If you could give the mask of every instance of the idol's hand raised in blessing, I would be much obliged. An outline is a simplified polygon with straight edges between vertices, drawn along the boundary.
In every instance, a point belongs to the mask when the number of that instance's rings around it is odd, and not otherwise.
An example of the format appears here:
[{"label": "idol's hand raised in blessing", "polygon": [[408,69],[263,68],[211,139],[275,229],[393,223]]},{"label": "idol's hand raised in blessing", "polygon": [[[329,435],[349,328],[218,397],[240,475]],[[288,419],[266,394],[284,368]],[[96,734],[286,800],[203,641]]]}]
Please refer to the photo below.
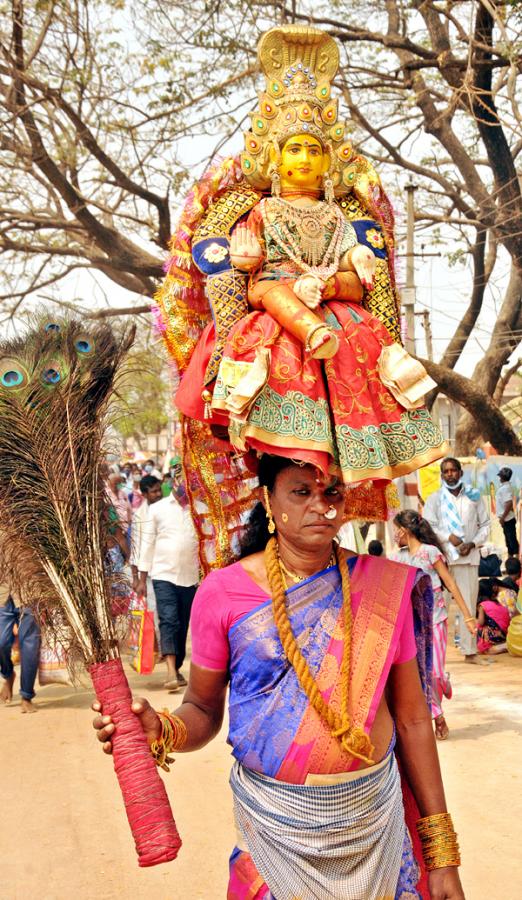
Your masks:
[{"label": "idol's hand raised in blessing", "polygon": [[465,900],[465,896],[461,885],[457,867],[452,866],[435,869],[429,872],[428,880],[431,900]]},{"label": "idol's hand raised in blessing", "polygon": [[241,269],[248,271],[257,267],[263,258],[263,251],[260,242],[254,233],[244,224],[239,224],[232,234],[230,240],[230,256],[232,264]]},{"label": "idol's hand raised in blessing", "polygon": [[[138,698],[132,702],[132,711],[139,717],[145,736],[150,744],[161,737],[162,728],[160,719],[156,712],[150,705],[148,701],[142,698]],[[103,751],[108,754],[112,754],[112,739],[116,727],[112,721],[111,716],[102,716],[102,707],[99,701],[94,701],[91,708],[98,714],[93,721],[93,727],[96,731],[98,740],[103,743]]]}]

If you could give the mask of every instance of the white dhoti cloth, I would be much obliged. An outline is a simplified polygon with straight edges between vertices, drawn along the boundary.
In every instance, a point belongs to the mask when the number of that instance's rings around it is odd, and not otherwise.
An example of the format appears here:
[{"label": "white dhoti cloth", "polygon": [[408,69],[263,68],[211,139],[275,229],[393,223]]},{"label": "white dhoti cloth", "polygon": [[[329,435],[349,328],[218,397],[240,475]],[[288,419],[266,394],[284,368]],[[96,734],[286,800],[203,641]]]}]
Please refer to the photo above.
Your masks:
[{"label": "white dhoti cloth", "polygon": [[312,784],[296,785],[278,781],[248,769],[236,762],[230,774],[237,827],[258,871],[277,900],[386,900],[395,898],[405,840],[407,836],[398,767],[393,753],[380,763],[368,770],[362,770],[345,782],[323,785]]},{"label": "white dhoti cloth", "polygon": [[[450,565],[449,570],[461,592],[469,611],[469,616],[476,617],[478,590],[479,585],[478,566],[458,564],[460,565]],[[459,627],[460,649],[466,656],[476,654],[477,652],[477,646],[476,637],[470,634],[466,626],[462,612],[459,615]]]}]

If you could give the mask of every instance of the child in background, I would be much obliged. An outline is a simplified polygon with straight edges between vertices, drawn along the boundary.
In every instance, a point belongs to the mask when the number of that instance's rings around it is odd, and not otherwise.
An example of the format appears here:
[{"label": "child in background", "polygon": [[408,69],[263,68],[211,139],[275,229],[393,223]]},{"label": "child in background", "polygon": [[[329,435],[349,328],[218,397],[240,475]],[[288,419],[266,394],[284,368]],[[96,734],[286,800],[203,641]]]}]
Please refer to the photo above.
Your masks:
[{"label": "child in background", "polygon": [[506,639],[511,617],[516,613],[516,594],[504,585],[500,579],[482,579],[479,583],[479,595],[477,609],[478,624],[477,647],[479,653],[493,655],[507,651]]},{"label": "child in background", "polygon": [[384,549],[381,541],[374,539],[369,542],[368,547],[368,554],[374,556],[380,556],[384,555]]},{"label": "child in background", "polygon": [[442,711],[442,697],[450,699],[452,691],[448,675],[445,671],[448,625],[448,614],[442,588],[446,588],[454,598],[463,615],[466,626],[472,635],[477,631],[477,622],[470,612],[455,581],[447,567],[442,547],[430,524],[417,513],[411,510],[403,510],[394,518],[395,536],[400,551],[391,555],[391,559],[420,568],[431,577],[434,597],[433,618],[433,637],[432,716],[434,720],[436,739],[445,741],[449,735],[449,729]]},{"label": "child in background", "polygon": [[521,569],[521,564],[519,559],[515,557],[508,557],[505,563],[504,568],[505,576],[502,583],[508,588],[515,591],[517,595],[520,587]]}]

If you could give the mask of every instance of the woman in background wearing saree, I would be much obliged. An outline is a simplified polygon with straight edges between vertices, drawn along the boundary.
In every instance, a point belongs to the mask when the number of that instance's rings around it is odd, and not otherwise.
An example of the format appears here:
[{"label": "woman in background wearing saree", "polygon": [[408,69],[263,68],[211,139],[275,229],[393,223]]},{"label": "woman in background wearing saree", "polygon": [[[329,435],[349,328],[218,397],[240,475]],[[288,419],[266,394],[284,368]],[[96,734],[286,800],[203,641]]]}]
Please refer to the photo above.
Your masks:
[{"label": "woman in background wearing saree", "polygon": [[446,671],[446,657],[448,630],[448,613],[443,588],[454,598],[463,617],[464,623],[470,634],[475,635],[477,628],[477,620],[471,616],[458,586],[448,569],[443,547],[429,523],[416,512],[412,510],[403,510],[394,517],[395,541],[400,549],[389,558],[422,569],[431,579],[434,599],[433,606],[433,656],[432,679],[432,699],[431,706],[436,738],[445,741],[449,735],[449,729],[442,711],[443,696],[450,700],[452,691],[449,675]]},{"label": "woman in background wearing saree", "polygon": [[[197,592],[192,613],[193,656],[189,685],[182,704],[171,717],[156,713],[144,699],[133,705],[159,762],[170,752],[197,750],[218,734],[222,723],[227,688],[229,684],[229,740],[235,760],[231,775],[238,840],[230,864],[229,900],[284,900],[344,897],[353,900],[407,900],[429,896],[434,900],[463,900],[458,873],[458,848],[446,806],[430,716],[417,665],[412,602],[420,609],[432,593],[425,576],[412,568],[380,558],[353,555],[335,547],[334,538],[342,521],[345,497],[338,480],[287,459],[266,456],[261,459],[259,476],[265,503],[254,510],[242,560],[207,576]],[[400,780],[394,750],[396,741],[406,779],[418,806],[418,837],[406,828]],[[93,722],[106,752],[111,752],[112,721],[100,715]],[[429,872],[420,876],[411,837]]]}]

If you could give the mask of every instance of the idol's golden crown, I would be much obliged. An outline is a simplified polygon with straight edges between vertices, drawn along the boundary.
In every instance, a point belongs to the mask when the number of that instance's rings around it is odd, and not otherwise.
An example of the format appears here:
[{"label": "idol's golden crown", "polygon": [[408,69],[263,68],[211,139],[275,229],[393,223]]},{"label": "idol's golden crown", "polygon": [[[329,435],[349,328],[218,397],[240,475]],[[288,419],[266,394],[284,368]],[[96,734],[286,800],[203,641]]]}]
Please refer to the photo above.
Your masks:
[{"label": "idol's golden crown", "polygon": [[258,57],[261,68],[266,77],[266,90],[259,95],[259,109],[251,114],[251,131],[245,133],[245,149],[241,157],[242,170],[251,184],[260,189],[267,189],[270,184],[271,149],[278,151],[287,138],[293,135],[307,133],[317,138],[330,156],[330,177],[338,188],[350,189],[354,174],[349,166],[353,153],[351,144],[344,141],[345,125],[337,121],[337,101],[331,98],[331,84],[339,65],[339,50],[333,38],[320,30],[307,26],[288,25],[275,27],[261,37],[258,47]]}]

